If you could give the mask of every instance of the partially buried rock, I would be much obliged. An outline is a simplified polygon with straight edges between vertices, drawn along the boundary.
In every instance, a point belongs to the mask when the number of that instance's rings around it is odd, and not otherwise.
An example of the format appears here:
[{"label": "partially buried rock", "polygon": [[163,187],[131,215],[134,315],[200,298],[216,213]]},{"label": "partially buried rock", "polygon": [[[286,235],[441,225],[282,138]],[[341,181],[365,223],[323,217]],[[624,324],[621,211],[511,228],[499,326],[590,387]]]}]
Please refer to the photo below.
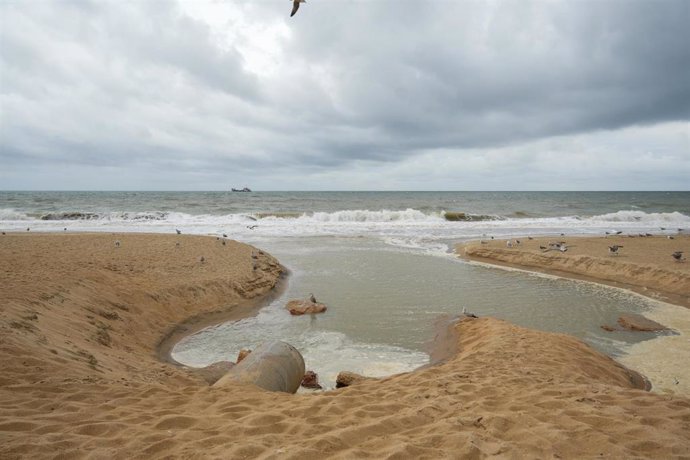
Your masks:
[{"label": "partially buried rock", "polygon": [[307,388],[312,389],[322,389],[322,387],[318,381],[318,375],[313,371],[307,371],[305,374],[303,379],[300,386]]},{"label": "partially buried rock", "polygon": [[634,331],[646,331],[644,332],[662,331],[669,330],[666,326],[648,319],[641,315],[629,313],[625,313],[620,316],[617,323],[623,328]]},{"label": "partially buried rock", "polygon": [[338,375],[336,379],[336,388],[347,387],[357,383],[371,379],[370,377],[366,377],[352,372],[346,371],[341,371]]},{"label": "partially buried rock", "polygon": [[209,385],[213,385],[217,381],[226,374],[229,370],[233,368],[235,364],[229,361],[221,361],[212,364],[203,368],[195,369],[192,372],[202,377]]},{"label": "partially buried rock", "polygon": [[236,363],[239,363],[251,353],[251,350],[247,349],[241,349],[239,353],[237,358]]},{"label": "partially buried rock", "polygon": [[325,312],[327,309],[326,305],[319,303],[315,303],[308,300],[292,300],[287,303],[285,308],[293,315],[315,314]]}]

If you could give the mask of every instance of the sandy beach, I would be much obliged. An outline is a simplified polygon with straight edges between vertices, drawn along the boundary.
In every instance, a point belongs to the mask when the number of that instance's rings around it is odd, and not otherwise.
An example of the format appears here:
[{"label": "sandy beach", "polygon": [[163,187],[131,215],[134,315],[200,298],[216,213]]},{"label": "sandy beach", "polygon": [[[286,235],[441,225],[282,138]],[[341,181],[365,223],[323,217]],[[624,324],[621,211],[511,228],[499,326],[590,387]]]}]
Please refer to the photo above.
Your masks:
[{"label": "sandy beach", "polygon": [[[198,236],[126,234],[57,234],[9,233],[0,237],[0,327],[3,335],[0,344],[0,458],[376,458],[541,457],[690,458],[690,398],[644,391],[643,377],[572,337],[525,329],[493,318],[465,319],[450,326],[448,357],[436,366],[328,392],[296,395],[271,393],[252,386],[209,387],[200,375],[167,361],[166,350],[175,339],[208,323],[250,315],[279,290],[285,270],[275,258],[248,245]],[[590,256],[586,276],[654,292],[667,301],[687,298],[688,264],[673,263],[667,243],[683,251],[690,240],[624,239],[621,256],[598,255],[600,242],[604,251],[613,239],[573,242],[570,262],[554,262],[545,269],[562,271]],[[516,250],[502,250],[500,242],[466,247],[468,257],[530,268],[532,257],[552,257],[552,253],[540,254],[537,239]],[[638,244],[651,252],[639,256],[635,249]],[[622,270],[625,279],[613,277]]]}]

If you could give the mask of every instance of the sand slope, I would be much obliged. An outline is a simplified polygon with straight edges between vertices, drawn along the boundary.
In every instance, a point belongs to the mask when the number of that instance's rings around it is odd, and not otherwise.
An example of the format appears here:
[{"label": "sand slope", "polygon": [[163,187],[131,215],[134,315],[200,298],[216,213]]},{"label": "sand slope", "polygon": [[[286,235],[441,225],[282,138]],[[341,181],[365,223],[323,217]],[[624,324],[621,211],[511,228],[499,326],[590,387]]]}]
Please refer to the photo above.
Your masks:
[{"label": "sand slope", "polygon": [[[161,337],[180,319],[267,293],[279,278],[280,266],[268,255],[261,256],[259,273],[251,269],[251,247],[234,243],[226,252],[211,238],[124,234],[120,250],[111,250],[113,236],[11,235],[0,241],[1,304],[0,309],[0,362],[4,371],[0,388],[0,458],[327,458],[470,458],[487,456],[580,458],[597,456],[662,458],[690,457],[690,399],[662,396],[635,389],[634,374],[573,338],[523,329],[489,317],[455,324],[457,354],[439,366],[326,393],[298,395],[269,393],[247,385],[220,389],[205,386],[202,379],[156,359],[155,349]],[[98,339],[101,328],[109,332],[109,345]],[[200,251],[207,255],[205,265],[196,265]]]}]

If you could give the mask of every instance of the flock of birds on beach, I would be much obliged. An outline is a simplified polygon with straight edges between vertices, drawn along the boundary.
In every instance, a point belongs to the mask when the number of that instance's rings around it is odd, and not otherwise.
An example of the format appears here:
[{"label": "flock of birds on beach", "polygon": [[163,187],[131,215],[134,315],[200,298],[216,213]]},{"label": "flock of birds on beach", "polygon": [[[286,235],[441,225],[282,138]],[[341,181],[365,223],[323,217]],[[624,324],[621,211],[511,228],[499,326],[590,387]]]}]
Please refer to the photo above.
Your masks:
[{"label": "flock of birds on beach", "polygon": [[[252,270],[256,272],[258,256],[255,251],[251,251],[252,266]],[[222,233],[222,238],[218,235],[215,239],[220,242],[223,246],[226,246],[226,240],[229,236],[225,233]],[[121,247],[122,244],[120,240],[115,240],[114,245],[116,249]],[[206,258],[203,255],[198,258],[200,264],[204,264],[206,262]],[[177,235],[181,235],[182,231],[178,229],[174,229]],[[176,242],[175,245],[176,247],[180,247],[180,242]],[[2,232],[2,236],[6,234],[5,232]],[[263,253],[260,250],[259,253]],[[29,231],[29,229],[26,230]]]},{"label": "flock of birds on beach", "polygon": [[[558,251],[564,253],[568,251],[568,244],[564,241],[549,242],[547,246],[543,245],[539,245],[539,249],[543,252],[554,251]],[[618,256],[621,249],[625,246],[617,244],[608,246],[608,254],[614,256]],[[510,239],[506,241],[506,248],[513,248],[520,247],[522,243],[520,239]],[[684,251],[675,251],[670,256],[677,262],[685,262]],[[656,235],[646,232],[635,235],[629,234],[626,236],[630,238],[641,237],[653,237]],[[605,237],[612,236],[620,236],[623,232],[619,230],[605,231]],[[487,235],[483,234],[479,244],[488,244]],[[684,232],[684,228],[678,228],[676,233],[680,234]],[[667,239],[674,240],[674,235],[666,235]],[[666,227],[660,227],[660,231],[666,231]],[[533,237],[528,235],[527,240],[533,240]],[[489,236],[490,240],[494,240],[495,236]],[[562,232],[559,236],[566,236]]]},{"label": "flock of birds on beach", "polygon": [[[540,245],[539,248],[543,252],[554,251],[558,251],[563,253],[567,252],[568,248],[566,241],[560,241],[556,242],[549,242],[548,246]],[[670,256],[677,262],[685,262],[684,251],[675,251]],[[610,255],[619,255],[619,251],[625,246],[615,244],[607,247]],[[518,239],[510,239],[506,241],[506,248],[512,248],[521,246],[522,242]],[[620,236],[623,232],[619,230],[605,231],[605,237],[612,236]],[[222,240],[220,236],[215,238],[225,247],[228,236],[226,233],[222,233]],[[650,233],[639,233],[638,235],[628,234],[627,236],[632,238],[637,237],[653,237],[654,235]],[[483,233],[480,244],[488,244],[487,235]],[[121,242],[117,240],[113,243],[117,249],[121,246]],[[251,230],[257,229],[258,225],[248,225],[247,228]],[[205,261],[205,259],[202,255],[199,260],[202,265]],[[683,227],[676,230],[679,234],[684,232]],[[175,229],[177,235],[181,235],[182,231],[179,229]],[[668,239],[672,240],[675,238],[671,235],[666,235]],[[666,227],[660,227],[660,231],[666,231]],[[527,236],[528,240],[533,240],[533,237]],[[490,236],[491,241],[495,239],[495,236]],[[26,231],[30,232],[30,227],[26,227]],[[176,242],[176,247],[180,246],[180,242]],[[254,252],[251,258],[256,259]],[[254,262],[253,268],[255,271],[256,267]],[[3,230],[2,235],[7,235]],[[560,236],[566,236],[562,232]],[[67,231],[66,227],[62,230]]]}]

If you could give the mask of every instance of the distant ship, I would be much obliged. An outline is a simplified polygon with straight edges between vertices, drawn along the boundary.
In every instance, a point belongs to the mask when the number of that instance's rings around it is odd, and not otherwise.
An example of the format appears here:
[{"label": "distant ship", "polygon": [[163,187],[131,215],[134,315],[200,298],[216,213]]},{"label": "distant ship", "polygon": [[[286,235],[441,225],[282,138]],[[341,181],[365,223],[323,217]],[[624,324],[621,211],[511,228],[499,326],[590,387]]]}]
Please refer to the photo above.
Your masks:
[{"label": "distant ship", "polygon": [[231,188],[232,192],[251,192],[251,189],[247,187],[242,188],[244,189],[239,189]]}]

